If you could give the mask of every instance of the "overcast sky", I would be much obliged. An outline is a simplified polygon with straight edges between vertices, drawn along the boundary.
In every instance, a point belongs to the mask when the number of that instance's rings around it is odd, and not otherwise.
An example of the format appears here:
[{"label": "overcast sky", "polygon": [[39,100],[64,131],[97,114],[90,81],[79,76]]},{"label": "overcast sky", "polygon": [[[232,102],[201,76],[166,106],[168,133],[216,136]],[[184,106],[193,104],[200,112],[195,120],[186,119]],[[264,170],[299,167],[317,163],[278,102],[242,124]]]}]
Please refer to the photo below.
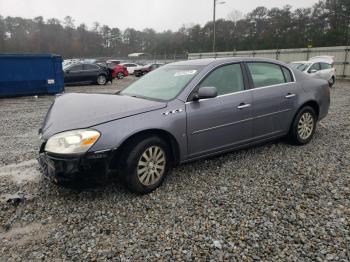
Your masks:
[{"label": "overcast sky", "polygon": [[[28,18],[33,18],[37,16],[43,16],[45,19],[50,18],[57,18],[61,20],[68,15],[74,18],[76,24],[85,23],[91,28],[93,22],[97,21],[101,24],[105,24],[111,27],[117,27],[123,30],[129,27],[141,30],[145,28],[153,28],[158,31],[162,31],[168,29],[175,30],[179,29],[183,24],[187,25],[197,23],[204,25],[207,21],[212,20],[213,4],[213,0],[93,0],[95,1],[87,0],[0,0],[0,15],[5,16],[18,16]],[[226,4],[218,5],[217,12],[217,17],[225,18],[234,8],[245,14],[258,6],[275,7],[281,7],[288,4],[293,6],[293,8],[302,7],[310,7],[319,0],[221,0],[226,2]]]}]

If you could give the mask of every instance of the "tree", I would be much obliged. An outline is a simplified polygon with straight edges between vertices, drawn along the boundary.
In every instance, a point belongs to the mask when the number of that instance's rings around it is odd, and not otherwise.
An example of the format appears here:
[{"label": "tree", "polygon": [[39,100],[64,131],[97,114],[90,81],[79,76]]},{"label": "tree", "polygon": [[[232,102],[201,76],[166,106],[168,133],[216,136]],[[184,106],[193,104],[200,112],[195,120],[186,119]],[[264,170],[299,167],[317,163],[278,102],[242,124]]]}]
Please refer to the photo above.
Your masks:
[{"label": "tree", "polygon": [[[90,30],[84,23],[76,27],[73,17],[68,16],[61,21],[52,17],[46,21],[40,16],[33,19],[25,19],[18,17],[4,17],[0,16],[0,52],[50,52],[60,54],[66,57],[86,57],[109,56],[124,57],[133,52],[142,52],[159,55],[163,57],[171,57],[175,54],[183,54],[187,52],[211,52],[213,35],[213,25],[210,21],[203,26],[199,24],[191,24],[185,25],[175,32],[169,31],[157,32],[153,29],[147,28],[142,31],[129,28],[123,31],[116,27],[112,28],[106,25],[101,25],[96,21]],[[289,6],[268,9],[262,6],[256,8],[244,17],[238,10],[233,10],[228,14],[227,19],[217,19],[217,51],[226,51],[256,49],[294,48],[305,47],[310,44],[314,46],[345,45],[350,43],[350,0],[321,0],[309,8],[301,8],[294,10]]]}]

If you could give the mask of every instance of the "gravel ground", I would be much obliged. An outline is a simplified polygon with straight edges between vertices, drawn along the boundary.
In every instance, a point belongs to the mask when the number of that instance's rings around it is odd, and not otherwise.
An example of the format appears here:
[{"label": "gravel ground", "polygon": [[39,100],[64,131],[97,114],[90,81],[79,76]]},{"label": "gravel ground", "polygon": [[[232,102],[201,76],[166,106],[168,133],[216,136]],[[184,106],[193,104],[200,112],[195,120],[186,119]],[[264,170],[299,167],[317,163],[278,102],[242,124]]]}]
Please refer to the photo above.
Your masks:
[{"label": "gravel ground", "polygon": [[[321,122],[311,143],[302,147],[291,146],[283,140],[178,167],[167,177],[163,186],[147,196],[137,196],[130,193],[117,183],[83,191],[60,188],[46,181],[40,176],[35,159],[38,128],[53,97],[0,99],[0,260],[106,260],[210,260],[251,261],[255,260],[276,261],[350,261],[350,83],[340,82],[331,92],[332,102],[328,117]],[[96,87],[80,87],[68,88],[67,92],[94,91],[113,92],[127,84],[130,78],[101,89]],[[9,197],[15,200],[6,202]]]}]

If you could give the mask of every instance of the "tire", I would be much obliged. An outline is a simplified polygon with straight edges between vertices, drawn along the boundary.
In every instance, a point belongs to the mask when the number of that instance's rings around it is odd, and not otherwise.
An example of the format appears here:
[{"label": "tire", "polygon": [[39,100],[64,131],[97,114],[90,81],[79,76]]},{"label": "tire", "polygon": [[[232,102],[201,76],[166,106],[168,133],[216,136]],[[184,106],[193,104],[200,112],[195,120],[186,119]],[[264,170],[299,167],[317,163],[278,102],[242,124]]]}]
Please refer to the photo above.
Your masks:
[{"label": "tire", "polygon": [[125,77],[124,73],[120,72],[117,74],[117,78],[119,79],[123,79]]},{"label": "tire", "polygon": [[334,86],[335,82],[335,78],[333,75],[330,80],[327,82],[329,82],[329,86],[330,88]]},{"label": "tire", "polygon": [[138,194],[146,194],[151,192],[161,185],[170,168],[171,159],[170,158],[170,150],[168,144],[162,139],[153,135],[152,137],[142,137],[133,141],[127,146],[123,152],[124,157],[122,157],[119,167],[120,167],[121,174],[129,190]]},{"label": "tire", "polygon": [[316,114],[314,109],[313,108],[309,106],[304,106],[306,107],[301,108],[294,119],[291,127],[290,134],[290,138],[292,143],[298,145],[304,145],[310,142],[313,137],[316,130],[317,120]]},{"label": "tire", "polygon": [[98,85],[106,85],[107,81],[107,77],[104,75],[100,75],[98,76],[96,81]]}]

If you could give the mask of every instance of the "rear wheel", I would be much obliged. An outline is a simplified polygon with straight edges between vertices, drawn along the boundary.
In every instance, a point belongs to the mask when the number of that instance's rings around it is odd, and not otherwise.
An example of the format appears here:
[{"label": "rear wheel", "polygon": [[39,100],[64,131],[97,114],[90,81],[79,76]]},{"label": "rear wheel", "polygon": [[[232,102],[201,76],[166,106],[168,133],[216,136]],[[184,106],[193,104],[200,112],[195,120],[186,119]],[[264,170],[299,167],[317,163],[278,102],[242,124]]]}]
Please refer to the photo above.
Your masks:
[{"label": "rear wheel", "polygon": [[161,185],[170,167],[170,152],[167,143],[159,137],[147,137],[142,139],[137,139],[129,144],[123,154],[125,156],[120,164],[122,174],[126,183],[126,186],[133,192],[141,194],[149,193]]},{"label": "rear wheel", "polygon": [[105,85],[107,83],[107,79],[105,75],[99,75],[97,79],[97,84],[100,85]]},{"label": "rear wheel", "polygon": [[334,86],[335,82],[335,78],[333,75],[332,78],[327,82],[329,82],[329,86],[332,87]]},{"label": "rear wheel", "polygon": [[308,106],[305,106],[299,111],[294,120],[290,131],[290,137],[293,143],[299,145],[303,145],[309,143],[313,136],[315,132],[316,128],[317,119],[315,111],[312,107]]},{"label": "rear wheel", "polygon": [[125,77],[124,73],[120,72],[117,74],[117,78],[119,79],[123,79]]}]

